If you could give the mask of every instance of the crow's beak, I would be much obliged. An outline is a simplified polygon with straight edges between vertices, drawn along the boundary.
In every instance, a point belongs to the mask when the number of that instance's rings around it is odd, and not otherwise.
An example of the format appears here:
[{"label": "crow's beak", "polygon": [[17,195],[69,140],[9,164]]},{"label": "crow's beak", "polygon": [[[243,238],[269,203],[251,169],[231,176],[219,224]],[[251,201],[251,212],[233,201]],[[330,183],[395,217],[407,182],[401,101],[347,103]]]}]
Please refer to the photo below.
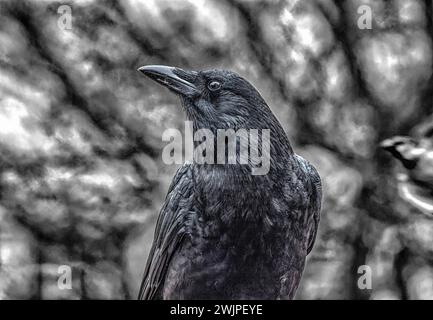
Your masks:
[{"label": "crow's beak", "polygon": [[176,93],[189,97],[196,96],[199,92],[197,88],[192,82],[195,78],[197,74],[196,72],[189,72],[178,68],[166,66],[158,65],[151,65],[147,66],[139,67],[138,71],[142,73],[150,78],[155,81],[165,86]]}]

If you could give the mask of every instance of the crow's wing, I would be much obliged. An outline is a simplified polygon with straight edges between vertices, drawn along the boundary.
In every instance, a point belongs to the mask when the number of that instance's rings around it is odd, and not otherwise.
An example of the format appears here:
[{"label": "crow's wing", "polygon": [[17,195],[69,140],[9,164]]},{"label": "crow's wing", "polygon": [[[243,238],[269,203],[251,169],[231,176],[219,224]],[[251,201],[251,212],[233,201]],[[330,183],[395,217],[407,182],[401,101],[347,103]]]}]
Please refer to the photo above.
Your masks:
[{"label": "crow's wing", "polygon": [[309,197],[308,213],[307,213],[309,217],[308,221],[308,238],[307,255],[311,252],[315,241],[318,229],[320,218],[321,203],[322,193],[322,189],[320,176],[314,166],[313,166],[306,160],[297,154],[296,156],[304,171],[309,179],[308,184]]},{"label": "crow's wing", "polygon": [[184,238],[189,234],[191,213],[193,209],[193,198],[194,194],[193,189],[192,168],[187,163],[177,170],[177,172],[168,191],[165,201],[157,221],[155,232],[154,241],[149,255],[139,293],[139,299],[145,300],[162,298],[162,290],[170,261],[173,256],[180,247]]}]

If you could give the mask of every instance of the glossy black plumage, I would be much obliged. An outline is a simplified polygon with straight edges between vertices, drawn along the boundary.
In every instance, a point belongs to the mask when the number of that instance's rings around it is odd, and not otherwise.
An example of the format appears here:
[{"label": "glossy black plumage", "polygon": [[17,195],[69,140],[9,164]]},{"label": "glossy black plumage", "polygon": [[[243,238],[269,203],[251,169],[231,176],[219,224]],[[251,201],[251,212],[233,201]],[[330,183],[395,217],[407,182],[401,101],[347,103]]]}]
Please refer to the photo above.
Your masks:
[{"label": "glossy black plumage", "polygon": [[[281,126],[263,99],[253,86],[236,74],[228,71],[213,70],[201,72],[191,72],[160,66],[149,66],[138,69],[143,73],[179,94],[188,119],[193,121],[194,129],[205,128],[215,132],[219,129],[271,129],[270,164],[269,172],[264,175],[251,175],[251,164],[184,164],[177,172],[170,187],[157,223],[154,242],[147,262],[139,295],[139,299],[292,299],[299,284],[307,255],[311,250],[316,236],[320,214],[321,190],[320,177],[312,165],[294,153]],[[208,85],[214,80],[220,85]],[[220,88],[214,91],[208,88]]]}]

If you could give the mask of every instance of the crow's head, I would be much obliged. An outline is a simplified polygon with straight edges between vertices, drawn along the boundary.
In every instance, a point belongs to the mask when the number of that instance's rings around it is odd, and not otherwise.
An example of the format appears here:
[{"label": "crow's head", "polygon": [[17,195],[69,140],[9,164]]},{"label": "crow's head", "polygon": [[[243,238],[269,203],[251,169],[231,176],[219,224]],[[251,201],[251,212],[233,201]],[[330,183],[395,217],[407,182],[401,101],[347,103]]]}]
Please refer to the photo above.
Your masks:
[{"label": "crow's head", "polygon": [[179,95],[183,103],[188,119],[194,122],[196,128],[221,129],[235,129],[243,128],[270,129],[280,125],[257,90],[247,81],[235,73],[226,70],[188,71],[173,67],[152,65],[139,68],[140,72]]}]

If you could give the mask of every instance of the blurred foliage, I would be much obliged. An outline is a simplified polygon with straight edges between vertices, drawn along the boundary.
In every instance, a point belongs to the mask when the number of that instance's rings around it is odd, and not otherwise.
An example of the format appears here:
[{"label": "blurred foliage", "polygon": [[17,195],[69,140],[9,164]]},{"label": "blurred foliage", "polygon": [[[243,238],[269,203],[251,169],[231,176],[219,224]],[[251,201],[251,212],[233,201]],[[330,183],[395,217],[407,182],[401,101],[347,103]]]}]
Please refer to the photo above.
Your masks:
[{"label": "blurred foliage", "polygon": [[[79,298],[120,299],[135,298],[151,241],[155,220],[176,167],[162,164],[162,132],[167,128],[183,128],[183,116],[176,97],[138,74],[135,68],[147,64],[165,64],[190,69],[224,68],[237,71],[257,87],[283,125],[296,150],[318,168],[323,180],[324,200],[320,232],[314,251],[310,256],[298,295],[298,299],[433,299],[433,221],[399,197],[396,174],[402,167],[377,147],[381,140],[395,134],[407,135],[425,122],[432,109],[432,4],[430,0],[352,0],[342,1],[320,0],[223,0],[131,0],[25,1],[1,0],[0,9],[0,299],[75,299]],[[70,265],[73,270],[72,290],[60,290],[57,285],[59,265]],[[372,290],[360,290],[357,286],[359,265],[372,267]],[[358,29],[359,8],[364,3],[372,8],[372,29]],[[59,28],[59,6],[67,4],[72,10],[72,29]]]}]

